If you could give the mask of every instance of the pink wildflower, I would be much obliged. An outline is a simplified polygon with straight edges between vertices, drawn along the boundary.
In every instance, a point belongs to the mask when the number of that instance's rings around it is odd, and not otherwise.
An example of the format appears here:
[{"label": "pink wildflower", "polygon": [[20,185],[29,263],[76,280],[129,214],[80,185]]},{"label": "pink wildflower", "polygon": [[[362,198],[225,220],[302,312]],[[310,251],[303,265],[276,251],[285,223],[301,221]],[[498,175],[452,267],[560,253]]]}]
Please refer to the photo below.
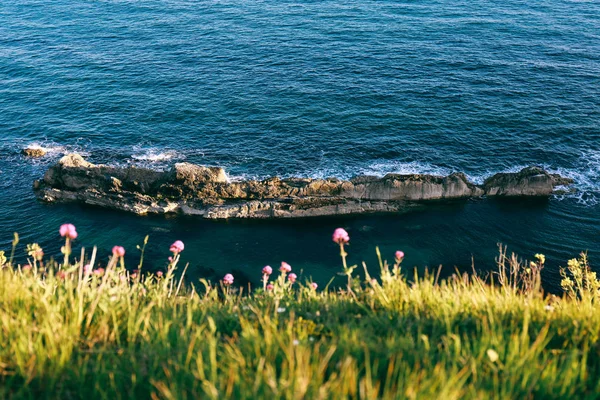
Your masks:
[{"label": "pink wildflower", "polygon": [[400,261],[405,257],[404,252],[400,251],[396,251],[395,253],[395,257],[396,261]]},{"label": "pink wildflower", "polygon": [[183,242],[179,240],[177,240],[171,245],[170,250],[172,252],[175,254],[177,254],[181,253],[184,249],[185,247]]},{"label": "pink wildflower", "polygon": [[272,291],[274,289],[274,285],[271,283],[269,283],[266,287],[266,288],[268,291]]},{"label": "pink wildflower", "polygon": [[92,272],[92,268],[90,264],[85,264],[83,268],[84,274],[86,274],[86,275],[91,273]]},{"label": "pink wildflower", "polygon": [[312,282],[311,285],[312,289],[316,290],[318,288],[318,284],[316,282]]},{"label": "pink wildflower", "polygon": [[114,246],[112,250],[113,255],[117,257],[123,257],[125,254],[125,250],[123,247],[119,246]]},{"label": "pink wildflower", "polygon": [[104,268],[99,268],[93,271],[94,275],[101,276],[103,275],[105,271]]},{"label": "pink wildflower", "polygon": [[21,267],[22,272],[23,271],[29,271],[33,268],[32,267],[30,264],[26,264]]},{"label": "pink wildflower", "polygon": [[156,276],[160,278],[161,277],[163,276],[163,272],[161,271],[157,271],[156,274]]},{"label": "pink wildflower", "polygon": [[234,278],[232,274],[226,274],[223,279],[223,283],[228,286],[233,284],[234,280]]},{"label": "pink wildflower", "polygon": [[270,266],[266,266],[262,269],[262,273],[265,275],[271,275],[273,271],[271,267]]},{"label": "pink wildflower", "polygon": [[332,237],[334,242],[340,244],[348,243],[350,239],[348,233],[342,228],[337,228],[334,232]]},{"label": "pink wildflower", "polygon": [[62,280],[64,280],[65,279],[67,275],[66,275],[65,271],[61,270],[56,273],[56,277],[57,277]]},{"label": "pink wildflower", "polygon": [[296,280],[297,279],[297,275],[294,273],[290,273],[288,276],[288,280],[293,284]]},{"label": "pink wildflower", "polygon": [[66,237],[73,240],[77,238],[78,234],[74,225],[70,224],[63,224],[60,228],[59,232],[62,237]]},{"label": "pink wildflower", "polygon": [[279,269],[281,272],[288,273],[292,271],[292,267],[287,263],[286,262],[282,262],[280,267]]}]

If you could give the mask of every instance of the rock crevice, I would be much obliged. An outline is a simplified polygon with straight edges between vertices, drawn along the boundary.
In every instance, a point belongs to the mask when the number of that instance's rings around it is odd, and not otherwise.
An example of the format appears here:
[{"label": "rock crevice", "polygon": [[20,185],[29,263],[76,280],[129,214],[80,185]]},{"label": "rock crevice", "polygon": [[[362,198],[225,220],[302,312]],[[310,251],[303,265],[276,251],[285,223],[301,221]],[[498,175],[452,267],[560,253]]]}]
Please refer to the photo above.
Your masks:
[{"label": "rock crevice", "polygon": [[33,183],[36,196],[43,202],[77,202],[142,214],[179,213],[213,219],[242,218],[285,218],[351,214],[374,212],[401,212],[421,205],[427,201],[450,199],[464,199],[486,196],[550,196],[557,186],[571,184],[571,180],[551,174],[539,167],[528,167],[517,173],[500,173],[488,178],[481,186],[470,182],[463,173],[454,173],[448,176],[388,174],[382,178],[361,175],[348,181],[334,178],[325,179],[293,178],[282,179],[275,177],[263,180],[250,180],[230,183],[223,168],[201,166],[188,163],[176,163],[171,170],[163,172],[137,167],[119,167],[91,164],[78,154],[65,155],[56,165],[49,168],[43,179]]}]

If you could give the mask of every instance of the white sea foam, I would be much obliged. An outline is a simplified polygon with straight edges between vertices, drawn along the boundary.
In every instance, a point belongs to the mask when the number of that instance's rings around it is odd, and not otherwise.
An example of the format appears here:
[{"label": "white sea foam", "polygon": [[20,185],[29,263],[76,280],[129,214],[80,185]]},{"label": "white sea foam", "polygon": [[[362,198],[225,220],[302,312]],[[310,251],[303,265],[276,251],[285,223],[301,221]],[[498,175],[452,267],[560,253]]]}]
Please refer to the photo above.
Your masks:
[{"label": "white sea foam", "polygon": [[600,151],[596,150],[589,150],[582,153],[577,166],[574,168],[560,168],[546,167],[549,171],[574,180],[574,187],[576,190],[570,193],[556,196],[559,199],[576,199],[578,203],[590,206],[594,206],[600,204]]},{"label": "white sea foam", "polygon": [[377,161],[365,167],[361,168],[353,175],[365,175],[384,176],[390,173],[406,175],[419,174],[425,174],[446,176],[455,171],[452,169],[418,161],[406,162],[391,160]]},{"label": "white sea foam", "polygon": [[396,160],[377,160],[373,162],[357,168],[342,168],[324,167],[301,173],[294,174],[295,177],[309,177],[315,179],[337,178],[342,179],[350,179],[356,176],[367,175],[381,177],[391,173],[407,175],[414,174],[449,175],[455,170],[422,162],[404,162]]},{"label": "white sea foam", "polygon": [[48,141],[44,141],[40,142],[33,142],[26,145],[25,148],[32,149],[40,149],[45,151],[47,156],[43,159],[37,160],[34,161],[44,163],[44,160],[53,160],[66,154],[71,153],[77,153],[83,156],[89,156],[90,152],[86,150],[87,146],[75,145],[61,145],[54,142]]},{"label": "white sea foam", "polygon": [[63,154],[66,152],[66,148],[63,146],[58,145],[54,144],[45,143],[43,144],[36,142],[26,145],[26,149],[39,150],[37,149],[42,150],[51,155],[56,154]]},{"label": "white sea foam", "polygon": [[155,162],[162,162],[171,160],[176,159],[181,159],[185,157],[179,154],[175,151],[171,150],[167,151],[162,151],[155,149],[146,149],[144,150],[138,151],[131,156],[131,158],[138,161]]},{"label": "white sea foam", "polygon": [[483,184],[486,179],[492,176],[497,173],[516,173],[531,165],[516,165],[513,166],[494,171],[486,171],[479,173],[466,173],[467,178],[472,182],[479,185]]},{"label": "white sea foam", "polygon": [[225,169],[226,175],[229,182],[239,182],[249,180],[259,180],[267,178],[256,175],[241,173],[233,175],[228,174],[226,167]]}]

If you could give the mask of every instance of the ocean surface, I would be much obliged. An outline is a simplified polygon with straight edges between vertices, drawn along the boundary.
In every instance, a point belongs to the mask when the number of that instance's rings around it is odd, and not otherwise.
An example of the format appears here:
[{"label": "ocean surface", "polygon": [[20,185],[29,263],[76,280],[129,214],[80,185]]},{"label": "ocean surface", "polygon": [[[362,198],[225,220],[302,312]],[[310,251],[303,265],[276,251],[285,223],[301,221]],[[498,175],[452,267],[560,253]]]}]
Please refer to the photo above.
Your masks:
[{"label": "ocean surface", "polygon": [[[334,227],[343,226],[351,233],[350,263],[366,261],[372,272],[377,271],[375,245],[390,259],[398,248],[406,253],[405,267],[436,268],[443,263],[445,272],[493,269],[498,242],[528,259],[538,252],[547,254],[544,282],[552,291],[558,288],[559,266],[586,249],[594,265],[600,267],[600,2],[558,0],[489,2],[480,0],[456,1],[321,0],[153,1],[12,1],[0,1],[0,247],[9,250],[13,231],[19,231],[23,243],[40,242],[48,255],[60,254],[59,224],[72,221],[79,229],[78,247],[97,245],[104,260],[114,244],[124,245],[133,264],[139,252],[134,248],[149,233],[148,269],[164,267],[170,243],[179,238],[187,244],[182,258],[190,264],[190,278],[216,278],[233,271],[240,283],[259,281],[261,267],[287,261],[303,275],[324,284],[341,269],[337,248],[330,240]],[[536,164],[575,179],[577,192],[544,200],[479,200],[435,205],[426,210],[402,215],[379,215],[286,221],[245,221],[211,222],[191,218],[142,217],[76,205],[46,206],[36,202],[30,186],[53,163],[70,150],[80,152],[91,161],[165,169],[177,161],[223,166],[232,179],[257,178],[273,175],[346,178],[360,174],[464,172],[477,182],[494,173]],[[25,159],[19,150],[34,143],[50,150],[49,156],[40,160]]]}]

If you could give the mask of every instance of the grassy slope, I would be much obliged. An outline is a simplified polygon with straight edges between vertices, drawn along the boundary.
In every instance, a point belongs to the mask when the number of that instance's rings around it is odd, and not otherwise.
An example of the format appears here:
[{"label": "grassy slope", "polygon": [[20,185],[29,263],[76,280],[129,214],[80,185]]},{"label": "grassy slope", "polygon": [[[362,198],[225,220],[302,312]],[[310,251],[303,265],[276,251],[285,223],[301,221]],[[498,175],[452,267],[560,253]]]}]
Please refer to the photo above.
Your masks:
[{"label": "grassy slope", "polygon": [[168,399],[223,398],[308,398],[312,399],[369,398],[469,399],[474,398],[595,398],[600,390],[599,351],[600,313],[591,299],[547,299],[537,289],[525,293],[508,285],[492,287],[476,277],[458,277],[438,284],[428,277],[409,284],[401,274],[392,274],[383,266],[383,276],[378,282],[354,282],[353,293],[318,291],[297,283],[292,288],[281,279],[273,292],[244,295],[218,285],[201,294],[179,286],[171,273],[160,279],[154,276],[132,279],[114,262],[105,275],[83,278],[79,266],[63,268],[65,277],[5,267],[0,272],[0,396],[4,398],[163,398]]}]

